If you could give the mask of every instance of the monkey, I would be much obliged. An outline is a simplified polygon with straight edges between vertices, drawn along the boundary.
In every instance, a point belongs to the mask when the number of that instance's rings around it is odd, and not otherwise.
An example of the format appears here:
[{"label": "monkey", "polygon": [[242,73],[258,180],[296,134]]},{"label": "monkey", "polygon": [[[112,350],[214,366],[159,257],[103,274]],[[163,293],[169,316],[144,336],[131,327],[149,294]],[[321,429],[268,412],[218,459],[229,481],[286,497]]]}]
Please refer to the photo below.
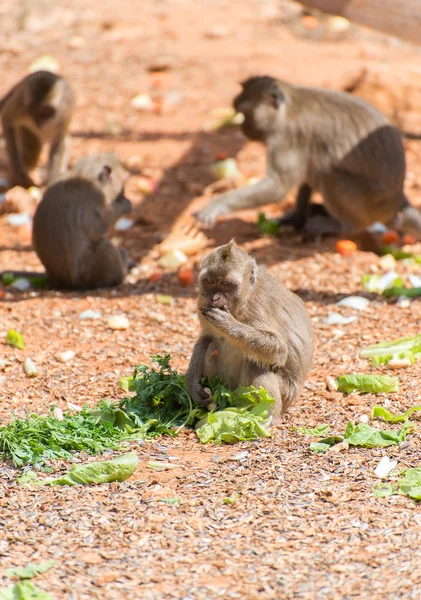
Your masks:
[{"label": "monkey", "polygon": [[9,183],[10,187],[17,185],[27,188],[35,185],[28,172],[35,168],[39,160],[43,145],[46,141],[50,140],[48,172],[48,183],[51,184],[61,172],[65,171],[67,166],[67,153],[69,144],[66,135],[70,122],[75,103],[73,93],[68,83],[63,77],[48,71],[37,71],[28,75],[13,87],[0,101],[0,112],[9,166]]},{"label": "monkey", "polygon": [[57,181],[47,188],[35,212],[33,221],[32,242],[35,251],[46,270],[49,282],[58,289],[86,289],[115,286],[122,283],[131,265],[124,251],[116,248],[106,237],[106,232],[117,220],[122,215],[131,212],[132,204],[124,195],[124,185],[127,175],[117,156],[112,153],[90,154],[78,162],[71,171],[59,177]]},{"label": "monkey", "polygon": [[[212,226],[219,215],[233,211],[281,201],[292,187],[298,186],[296,206],[279,220],[279,225],[291,225],[298,230],[304,229],[311,234],[361,232],[376,222],[421,237],[421,213],[410,204],[403,191],[406,167],[405,155],[400,133],[385,117],[366,101],[344,92],[295,86],[268,76],[255,76],[242,83],[242,89],[233,102],[235,110],[243,114],[242,132],[250,139],[263,142],[267,149],[267,172],[265,177],[255,184],[224,193],[211,201],[196,217],[206,226]],[[324,214],[312,214],[310,201],[313,190],[320,192],[323,198]]]},{"label": "monkey", "polygon": [[294,400],[298,397],[313,360],[313,337],[311,321],[301,299],[270,274],[232,240],[227,244],[219,247],[209,253],[203,260],[198,273],[198,314],[201,327],[200,336],[194,347],[186,375],[186,385],[193,402],[204,405],[210,404],[211,399],[201,383],[202,377],[222,376],[233,390],[240,385],[264,387],[276,401],[272,415],[275,419],[285,412]]}]

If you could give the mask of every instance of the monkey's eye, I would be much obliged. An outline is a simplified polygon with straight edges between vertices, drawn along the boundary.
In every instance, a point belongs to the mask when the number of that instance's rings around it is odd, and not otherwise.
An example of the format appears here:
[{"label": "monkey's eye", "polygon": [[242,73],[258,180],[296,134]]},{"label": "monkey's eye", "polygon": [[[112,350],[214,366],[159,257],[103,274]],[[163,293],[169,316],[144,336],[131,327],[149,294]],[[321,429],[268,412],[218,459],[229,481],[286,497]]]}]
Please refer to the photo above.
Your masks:
[{"label": "monkey's eye", "polygon": [[206,278],[205,281],[206,283],[210,285],[214,284],[214,280],[210,278]]},{"label": "monkey's eye", "polygon": [[223,287],[229,287],[231,284],[231,282],[226,280],[223,280],[221,283]]}]

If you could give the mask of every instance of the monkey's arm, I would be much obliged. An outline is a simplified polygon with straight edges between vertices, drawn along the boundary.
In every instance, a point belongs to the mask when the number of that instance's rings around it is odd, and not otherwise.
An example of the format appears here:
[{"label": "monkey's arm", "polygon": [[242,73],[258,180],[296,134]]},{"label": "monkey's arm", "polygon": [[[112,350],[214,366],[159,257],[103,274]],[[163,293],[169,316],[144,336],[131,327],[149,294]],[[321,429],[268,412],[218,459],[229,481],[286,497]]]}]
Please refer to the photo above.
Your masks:
[{"label": "monkey's arm", "polygon": [[288,350],[284,341],[273,332],[261,330],[246,325],[238,321],[230,314],[222,309],[204,306],[200,310],[205,319],[225,337],[242,351],[244,355],[257,361],[265,364],[281,366],[285,364],[288,354]]},{"label": "monkey's arm", "polygon": [[186,386],[193,401],[200,404],[208,404],[211,400],[208,393],[204,389],[200,383],[203,373],[203,367],[206,354],[209,346],[212,340],[210,336],[201,335],[195,345],[193,351],[189,366],[186,375]]},{"label": "monkey's arm", "polygon": [[68,162],[68,156],[70,148],[70,137],[66,135],[66,127],[62,126],[56,133],[53,139],[52,138],[49,154],[48,186],[52,184],[62,172],[66,171]]},{"label": "monkey's arm", "polygon": [[275,172],[269,170],[267,176],[255,184],[246,186],[237,190],[230,191],[215,198],[201,211],[197,214],[197,218],[205,224],[209,226],[213,225],[217,217],[222,214],[244,209],[256,207],[265,204],[281,201],[290,188],[285,186]]},{"label": "monkey's arm", "polygon": [[21,161],[17,145],[14,127],[7,125],[5,120],[3,118],[3,133],[5,140],[10,166],[10,180],[9,182],[11,186],[18,185],[25,187],[30,187],[34,185],[33,181],[25,171],[24,167]]}]

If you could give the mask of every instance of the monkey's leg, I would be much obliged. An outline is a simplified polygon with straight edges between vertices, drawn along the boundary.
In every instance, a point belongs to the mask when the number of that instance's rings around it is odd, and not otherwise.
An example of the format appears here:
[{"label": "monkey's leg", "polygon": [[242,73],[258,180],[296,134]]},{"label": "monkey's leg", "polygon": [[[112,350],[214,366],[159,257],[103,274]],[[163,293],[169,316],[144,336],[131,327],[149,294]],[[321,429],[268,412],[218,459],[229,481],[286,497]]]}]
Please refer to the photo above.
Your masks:
[{"label": "monkey's leg", "polygon": [[303,229],[308,215],[308,211],[310,204],[312,189],[308,184],[304,183],[300,187],[297,194],[296,201],[294,209],[285,213],[282,217],[278,219],[278,226],[291,226],[298,231]]},{"label": "monkey's leg", "polygon": [[65,130],[59,130],[53,139],[50,146],[49,155],[48,182],[50,186],[60,174],[66,171],[68,164],[69,153],[70,153],[71,140],[70,136],[65,136]]},{"label": "monkey's leg", "polygon": [[30,130],[20,126],[18,134],[18,141],[20,153],[22,157],[22,161],[26,170],[31,170],[35,168],[39,160],[42,148],[42,144],[40,138],[34,134]]},{"label": "monkey's leg", "polygon": [[85,289],[116,286],[122,283],[127,273],[127,269],[123,263],[119,250],[108,240],[105,239],[100,241],[92,247],[89,250],[81,259],[80,263],[81,267],[78,279],[74,283],[75,287]]},{"label": "monkey's leg", "polygon": [[190,396],[193,402],[200,404],[210,404],[211,398],[201,385],[200,381],[203,376],[209,375],[205,366],[206,356],[210,347],[212,340],[211,336],[201,336],[195,344],[192,355],[186,375],[186,385]]},{"label": "monkey's leg", "polygon": [[3,134],[5,139],[7,152],[9,161],[9,167],[10,171],[9,178],[9,183],[11,187],[18,185],[28,188],[34,185],[34,183],[26,171],[20,152],[20,148],[18,147],[16,131],[14,127],[7,126],[3,119]]},{"label": "monkey's leg", "polygon": [[344,231],[344,227],[342,223],[333,217],[326,211],[326,214],[316,214],[311,216],[306,220],[304,228],[304,236],[307,240],[321,236],[334,235],[338,235]]}]

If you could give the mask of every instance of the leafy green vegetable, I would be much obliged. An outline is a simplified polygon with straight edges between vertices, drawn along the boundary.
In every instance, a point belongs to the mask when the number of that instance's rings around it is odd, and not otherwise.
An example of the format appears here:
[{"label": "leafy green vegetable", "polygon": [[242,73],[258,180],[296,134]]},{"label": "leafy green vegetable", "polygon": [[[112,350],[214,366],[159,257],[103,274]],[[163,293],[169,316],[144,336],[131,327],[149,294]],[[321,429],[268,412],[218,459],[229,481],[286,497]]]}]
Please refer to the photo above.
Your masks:
[{"label": "leafy green vegetable", "polygon": [[270,437],[270,433],[266,426],[270,416],[270,411],[275,401],[264,388],[257,389],[252,386],[241,386],[233,392],[221,385],[213,395],[212,399],[217,405],[219,410],[206,414],[196,425],[196,433],[201,443],[208,443],[213,440],[216,444],[225,443],[233,443],[255,439],[259,437]]},{"label": "leafy green vegetable", "polygon": [[49,560],[38,563],[29,563],[26,567],[22,568],[10,568],[6,570],[5,574],[9,577],[17,577],[20,579],[31,579],[35,577],[40,574],[44,573],[51,569],[56,564],[54,560]]},{"label": "leafy green vegetable", "polygon": [[344,437],[344,439],[350,445],[369,448],[378,447],[386,447],[397,444],[405,440],[407,433],[412,429],[412,425],[407,421],[400,430],[380,430],[364,423],[360,423],[355,425],[350,422],[347,426]]},{"label": "leafy green vegetable", "polygon": [[360,391],[374,394],[382,392],[388,393],[399,391],[399,381],[397,377],[377,375],[372,375],[359,373],[342,375],[336,380],[339,390],[345,393],[350,393],[354,391]]},{"label": "leafy green vegetable", "polygon": [[176,506],[176,505],[180,504],[180,499],[173,497],[175,498],[158,498],[157,501],[171,506],[172,505]]},{"label": "leafy green vegetable", "polygon": [[344,436],[333,436],[319,440],[310,444],[310,450],[317,453],[325,452],[331,447],[345,440],[349,445],[369,448],[378,447],[386,447],[397,444],[405,440],[406,436],[412,429],[412,425],[408,421],[404,423],[403,429],[397,430],[380,430],[367,424],[361,423],[355,425],[349,422],[345,431]]},{"label": "leafy green vegetable", "polygon": [[412,414],[417,411],[421,411],[421,406],[416,406],[412,407],[402,414],[394,414],[386,409],[384,406],[374,405],[372,412],[372,419],[381,418],[388,422],[392,423],[396,423],[403,422],[407,421]]},{"label": "leafy green vegetable", "polygon": [[304,435],[311,436],[322,436],[327,434],[330,430],[330,426],[327,424],[323,424],[313,428],[297,427],[293,427],[292,429]]},{"label": "leafy green vegetable", "polygon": [[13,273],[7,272],[2,274],[2,280],[3,284],[7,286],[12,284],[18,279],[25,279],[29,281],[32,287],[39,288],[46,288],[48,285],[48,278],[46,275],[32,276],[28,275],[16,277]]},{"label": "leafy green vegetable", "polygon": [[362,281],[363,287],[367,292],[374,293],[383,293],[384,290],[391,287],[402,287],[404,283],[403,279],[393,272],[382,275],[374,274],[362,274]]},{"label": "leafy green vegetable", "polygon": [[131,377],[124,377],[120,378],[119,383],[120,387],[123,391],[127,393],[130,391],[131,391],[131,382],[133,381],[133,377],[129,376]]},{"label": "leafy green vegetable", "polygon": [[53,600],[52,596],[43,590],[39,589],[31,581],[23,581],[15,584],[14,586],[0,589],[0,600]]},{"label": "leafy green vegetable", "polygon": [[149,461],[146,466],[151,469],[155,471],[171,470],[172,469],[178,467],[178,465],[173,463],[161,461]]},{"label": "leafy green vegetable", "polygon": [[345,439],[341,436],[331,436],[320,440],[316,442],[312,442],[309,447],[313,452],[318,453],[326,452],[329,448],[338,443],[340,443]]},{"label": "leafy green vegetable", "polygon": [[399,480],[396,484],[386,483],[376,484],[373,489],[375,497],[380,498],[398,494],[406,495],[416,500],[421,500],[421,467],[407,469],[402,472],[403,478]]},{"label": "leafy green vegetable", "polygon": [[23,335],[18,332],[19,331],[13,330],[9,330],[6,337],[6,344],[16,347],[20,349],[24,349],[25,345]]},{"label": "leafy green vegetable", "polygon": [[411,253],[407,252],[396,246],[392,245],[388,245],[383,247],[383,254],[390,254],[396,259],[394,260],[399,260],[412,259],[415,263],[420,264],[421,262],[421,256]]},{"label": "leafy green vegetable", "polygon": [[2,281],[5,286],[9,285],[14,282],[16,278],[15,277],[12,273],[8,272],[4,272],[2,275]]},{"label": "leafy green vegetable", "polygon": [[421,296],[421,288],[419,287],[407,288],[399,286],[394,286],[386,289],[382,292],[383,296],[390,298],[391,297],[397,297],[404,296],[408,297],[413,298]]},{"label": "leafy green vegetable", "polygon": [[81,484],[88,485],[93,483],[97,484],[114,482],[115,481],[123,482],[131,476],[137,468],[138,462],[138,458],[136,452],[130,452],[108,461],[95,462],[84,465],[74,465],[68,473],[58,478],[47,480],[45,485],[72,485]]},{"label": "leafy green vegetable", "polygon": [[72,459],[72,452],[82,451],[88,454],[98,454],[107,449],[116,449],[120,447],[122,440],[133,437],[142,437],[142,432],[130,428],[126,425],[124,429],[114,426],[106,419],[102,419],[101,414],[103,410],[107,415],[112,405],[108,402],[102,401],[94,411],[86,408],[75,414],[65,412],[63,420],[58,420],[50,409],[50,415],[44,416],[31,414],[22,420],[13,419],[8,425],[0,427],[0,451],[3,455],[3,459],[11,458],[15,467],[21,467],[27,464],[37,464],[43,466],[47,460],[61,459]]},{"label": "leafy green vegetable", "polygon": [[278,232],[279,226],[279,222],[275,219],[266,219],[265,213],[260,212],[258,216],[258,228],[262,234],[270,235],[274,235]]},{"label": "leafy green vegetable", "polygon": [[223,504],[228,505],[232,505],[239,499],[240,495],[237,493],[233,493],[232,495],[223,499]]},{"label": "leafy green vegetable", "polygon": [[408,358],[413,364],[421,355],[421,335],[415,335],[417,336],[399,338],[388,342],[383,342],[361,349],[359,356],[361,358],[372,358],[372,365],[374,366],[386,364],[393,358],[399,358],[397,359]]}]

